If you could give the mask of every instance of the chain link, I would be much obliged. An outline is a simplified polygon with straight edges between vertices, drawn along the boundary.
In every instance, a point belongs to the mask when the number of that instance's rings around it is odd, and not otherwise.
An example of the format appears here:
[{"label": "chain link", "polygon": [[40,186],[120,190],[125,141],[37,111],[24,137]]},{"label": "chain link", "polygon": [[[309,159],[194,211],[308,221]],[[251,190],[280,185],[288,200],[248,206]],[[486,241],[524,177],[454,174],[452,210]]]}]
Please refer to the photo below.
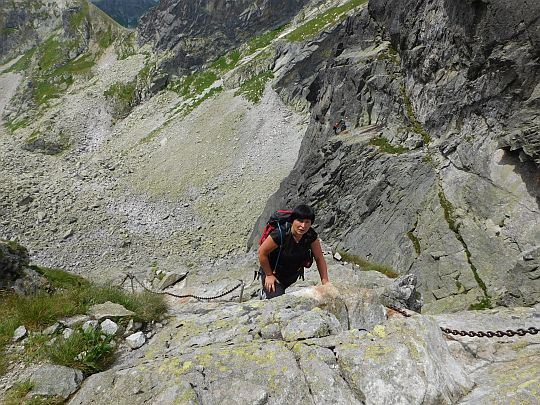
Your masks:
[{"label": "chain link", "polygon": [[133,279],[145,290],[152,293],[157,294],[168,295],[172,296],[176,298],[194,298],[200,300],[212,300],[220,298],[231,293],[237,289],[244,286],[244,282],[240,279],[240,283],[228,290],[218,295],[210,297],[203,297],[191,294],[179,295],[168,292],[159,292],[149,289],[134,275],[128,272],[120,284],[121,287],[127,279],[130,279],[132,287],[133,289]]},{"label": "chain link", "polygon": [[[516,330],[509,329],[505,331],[498,330],[496,331],[468,331],[452,329],[448,328],[440,327],[440,328],[445,334],[454,335],[473,337],[485,337],[489,338],[498,337],[504,337],[502,336],[512,337],[516,335],[520,336],[524,336],[527,334],[535,335],[539,333],[540,329],[534,327],[530,327],[527,329],[520,328]],[[408,313],[404,310],[400,308],[392,307],[387,307],[401,314],[406,317],[411,317],[412,315]]]}]

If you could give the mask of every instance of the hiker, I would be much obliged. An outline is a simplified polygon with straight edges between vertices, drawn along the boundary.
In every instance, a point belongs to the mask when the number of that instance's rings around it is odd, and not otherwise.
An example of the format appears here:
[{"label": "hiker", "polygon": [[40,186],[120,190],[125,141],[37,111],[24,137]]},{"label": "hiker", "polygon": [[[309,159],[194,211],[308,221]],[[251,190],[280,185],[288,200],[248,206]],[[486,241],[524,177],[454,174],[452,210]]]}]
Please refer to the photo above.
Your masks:
[{"label": "hiker", "polygon": [[342,132],[346,130],[346,123],[344,119],[342,119],[344,118],[340,119],[339,124],[340,132]]},{"label": "hiker", "polygon": [[333,130],[336,135],[338,134],[338,129],[340,133],[346,130],[346,123],[344,119],[342,118],[340,118],[340,120],[336,122],[333,126]]},{"label": "hiker", "polygon": [[[322,284],[329,283],[327,266],[317,234],[311,227],[315,219],[315,212],[309,205],[300,204],[292,212],[290,221],[273,230],[260,246],[258,252],[262,282],[262,298],[270,299],[284,294],[287,287],[296,282],[299,277],[303,275],[304,265],[312,259],[311,253],[315,260]],[[310,262],[307,267],[311,266]]]},{"label": "hiker", "polygon": [[337,136],[337,131],[340,127],[340,121],[337,121],[333,126],[334,135],[335,133]]}]

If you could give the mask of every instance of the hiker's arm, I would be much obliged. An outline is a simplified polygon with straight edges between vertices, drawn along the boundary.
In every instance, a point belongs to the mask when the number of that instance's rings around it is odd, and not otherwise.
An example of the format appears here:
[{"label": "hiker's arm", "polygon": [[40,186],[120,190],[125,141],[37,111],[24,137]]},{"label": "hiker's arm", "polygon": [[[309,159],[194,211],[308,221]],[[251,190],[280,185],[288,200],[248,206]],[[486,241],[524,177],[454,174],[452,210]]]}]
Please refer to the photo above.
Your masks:
[{"label": "hiker's arm", "polygon": [[327,264],[323,254],[319,239],[317,239],[311,243],[311,249],[316,262],[318,271],[323,285],[329,283],[328,272]]},{"label": "hiker's arm", "polygon": [[275,289],[275,283],[277,280],[271,268],[269,258],[269,254],[278,247],[270,235],[261,245],[258,250],[258,256],[260,265],[262,269],[265,274],[265,289],[270,292],[273,292]]}]

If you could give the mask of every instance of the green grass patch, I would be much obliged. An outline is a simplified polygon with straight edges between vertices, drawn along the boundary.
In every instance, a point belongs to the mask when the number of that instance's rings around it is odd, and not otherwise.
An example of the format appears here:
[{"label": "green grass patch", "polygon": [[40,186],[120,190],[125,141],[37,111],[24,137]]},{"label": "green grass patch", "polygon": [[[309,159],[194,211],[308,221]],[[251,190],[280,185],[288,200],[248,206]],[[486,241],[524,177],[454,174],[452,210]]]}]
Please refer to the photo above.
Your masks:
[{"label": "green grass patch", "polygon": [[108,48],[114,41],[113,35],[112,32],[112,27],[108,26],[106,31],[101,31],[96,34],[97,40],[98,45],[103,49]]},{"label": "green grass patch", "polygon": [[184,98],[192,98],[200,94],[214,83],[218,78],[217,74],[212,70],[203,70],[184,77],[170,83],[169,89],[177,93]]},{"label": "green grass patch", "polygon": [[201,97],[196,98],[192,103],[186,106],[182,109],[182,113],[185,115],[189,114],[192,111],[206,100],[211,98],[220,93],[223,91],[223,87],[219,86],[211,89]]},{"label": "green grass patch", "polygon": [[115,83],[108,89],[104,92],[104,96],[108,98],[114,102],[116,110],[116,116],[119,118],[123,118],[127,116],[131,110],[135,94],[136,86],[136,79],[126,83],[119,82]]},{"label": "green grass patch", "polygon": [[376,271],[381,273],[385,275],[390,278],[396,278],[400,275],[394,269],[389,266],[383,265],[384,264],[374,263],[369,261],[363,257],[345,252],[339,251],[343,261],[356,264],[364,271]]},{"label": "green grass patch", "polygon": [[59,338],[52,346],[43,346],[44,356],[54,363],[68,367],[77,368],[87,375],[105,370],[114,362],[114,348],[112,344],[113,336],[108,336],[104,337],[99,331],[90,330],[86,332],[78,329],[67,339]]},{"label": "green grass patch", "polygon": [[33,269],[45,277],[49,282],[53,288],[58,289],[74,289],[82,287],[87,287],[91,286],[91,282],[81,276],[58,269],[40,267],[36,266],[31,266],[32,270]]},{"label": "green grass patch", "polygon": [[387,139],[381,136],[370,139],[369,144],[372,145],[377,146],[382,152],[390,154],[400,154],[404,153],[408,151],[408,149],[399,145],[394,145],[390,143]]},{"label": "green grass patch", "polygon": [[285,25],[272,30],[268,31],[262,34],[251,39],[247,44],[245,52],[244,52],[246,56],[250,55],[259,49],[263,48],[269,45],[274,39],[278,37],[281,32],[285,29]]},{"label": "green grass patch", "polygon": [[221,73],[224,73],[234,68],[237,64],[241,57],[241,54],[239,50],[236,49],[222,56],[215,61],[210,65],[211,69],[216,70]]},{"label": "green grass patch", "polygon": [[36,51],[36,48],[32,48],[23,54],[16,63],[15,63],[6,71],[9,72],[19,72],[24,71],[28,69],[32,60],[32,58]]},{"label": "green grass patch", "polygon": [[16,119],[12,121],[8,121],[4,123],[4,126],[12,133],[19,129],[24,128],[26,128],[29,124],[30,123],[28,119]]},{"label": "green grass patch", "polygon": [[302,41],[311,38],[331,24],[333,25],[343,21],[346,17],[346,13],[355,8],[367,2],[367,0],[352,0],[342,5],[331,8],[325,12],[300,26],[285,36],[284,39],[291,42]]},{"label": "green grass patch", "polygon": [[396,49],[391,46],[388,46],[390,47],[386,50],[380,53],[377,58],[379,60],[387,60],[389,61],[395,65],[399,66],[401,62],[399,54]]},{"label": "green grass patch", "polygon": [[90,54],[85,54],[72,60],[55,70],[54,76],[62,75],[67,73],[72,74],[83,74],[89,72],[95,64],[95,60],[94,55]]},{"label": "green grass patch", "polygon": [[490,297],[488,296],[484,296],[483,298],[476,303],[472,304],[469,306],[469,310],[482,310],[489,309],[493,308]]},{"label": "green grass patch", "polygon": [[239,89],[235,92],[235,96],[240,95],[246,99],[254,104],[259,103],[262,97],[266,83],[272,78],[274,77],[272,71],[267,71],[257,75],[242,83]]},{"label": "green grass patch", "polygon": [[33,384],[29,381],[22,381],[24,382],[19,382],[13,385],[13,387],[7,391],[4,404],[7,405],[16,405],[25,404],[28,402],[23,401],[28,393],[32,390]]},{"label": "green grass patch", "polygon": [[54,37],[50,37],[38,47],[39,53],[40,55],[38,63],[41,70],[46,71],[51,69],[64,62],[65,58],[65,44]]},{"label": "green grass patch", "polygon": [[[38,331],[55,323],[58,319],[86,313],[90,306],[108,301],[120,304],[135,313],[134,319],[143,322],[161,319],[168,309],[163,295],[146,292],[140,292],[132,293],[117,287],[103,286],[95,284],[81,277],[60,270],[34,267],[34,269],[46,277],[56,290],[52,295],[43,293],[34,296],[22,297],[10,292],[0,292],[0,300],[2,304],[0,308],[0,373],[5,372],[7,364],[6,356],[2,353],[6,345],[10,343],[14,332],[18,326],[23,325],[30,331]],[[26,355],[33,358],[39,352],[39,337],[33,337],[29,345],[29,351]],[[82,334],[77,341],[65,343],[79,348],[86,341],[95,342],[93,337]],[[89,358],[85,360],[88,367],[94,362],[93,354],[89,353]],[[98,350],[104,350],[103,346]]]}]

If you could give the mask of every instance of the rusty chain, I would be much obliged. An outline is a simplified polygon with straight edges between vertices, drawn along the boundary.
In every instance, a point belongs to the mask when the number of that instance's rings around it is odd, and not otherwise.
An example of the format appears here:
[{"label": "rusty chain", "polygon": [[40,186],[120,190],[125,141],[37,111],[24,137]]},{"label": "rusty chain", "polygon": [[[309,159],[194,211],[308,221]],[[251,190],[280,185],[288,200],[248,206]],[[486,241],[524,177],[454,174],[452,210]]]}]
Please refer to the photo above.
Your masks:
[{"label": "rusty chain", "polygon": [[[452,329],[448,328],[440,327],[443,333],[451,335],[455,335],[473,337],[488,337],[486,338],[509,336],[507,337],[512,337],[516,335],[520,336],[524,336],[527,334],[535,335],[539,333],[540,329],[534,327],[530,327],[526,329],[521,328],[514,330],[509,329],[505,331],[498,330],[496,331],[468,331]],[[411,317],[412,315],[408,313],[404,310],[399,308],[393,307],[387,307],[406,317]]]},{"label": "rusty chain", "polygon": [[134,275],[128,272],[120,284],[121,287],[129,277],[131,284],[133,291],[133,279],[145,290],[152,293],[157,294],[168,295],[172,296],[176,298],[194,298],[200,300],[212,300],[220,298],[231,293],[242,286],[240,297],[240,301],[242,301],[242,297],[244,286],[243,280],[240,280],[240,283],[228,290],[218,295],[210,297],[203,297],[191,294],[179,295],[168,292],[162,292],[154,291],[148,288]]}]

